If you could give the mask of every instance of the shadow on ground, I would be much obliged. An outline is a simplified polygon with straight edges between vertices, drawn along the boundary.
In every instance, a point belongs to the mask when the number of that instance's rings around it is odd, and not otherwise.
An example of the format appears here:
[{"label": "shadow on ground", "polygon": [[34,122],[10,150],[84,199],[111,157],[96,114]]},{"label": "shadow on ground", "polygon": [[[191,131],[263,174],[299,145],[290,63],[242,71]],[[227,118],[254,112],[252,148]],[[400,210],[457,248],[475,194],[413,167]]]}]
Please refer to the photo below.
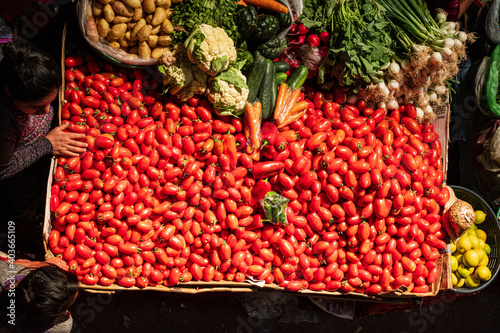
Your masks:
[{"label": "shadow on ground", "polygon": [[[325,312],[316,306],[306,297],[297,297],[288,293],[278,293],[283,297],[287,297],[286,304],[275,308],[271,305],[264,314],[253,306],[256,298],[268,298],[267,292],[257,292],[251,295],[228,293],[209,293],[193,295],[144,291],[125,291],[112,294],[98,294],[82,292],[71,310],[74,318],[74,332],[244,332],[248,333],[279,332],[452,332],[500,332],[500,283],[497,281],[489,286],[487,290],[473,296],[461,297],[449,292],[430,300],[430,304],[418,308],[411,306],[411,308],[379,314],[368,314],[378,311],[389,310],[384,306],[375,306],[365,302],[356,304],[355,316],[353,320],[341,319]],[[250,316],[248,309],[251,313],[260,312],[258,318]]]}]

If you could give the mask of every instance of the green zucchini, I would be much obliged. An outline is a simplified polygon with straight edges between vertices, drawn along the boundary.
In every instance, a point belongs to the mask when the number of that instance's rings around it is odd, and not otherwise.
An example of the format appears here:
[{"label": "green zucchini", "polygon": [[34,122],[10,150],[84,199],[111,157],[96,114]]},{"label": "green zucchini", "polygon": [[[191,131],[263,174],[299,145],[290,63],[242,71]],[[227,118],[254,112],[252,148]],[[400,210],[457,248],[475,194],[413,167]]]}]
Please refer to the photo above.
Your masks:
[{"label": "green zucchini", "polygon": [[271,116],[276,102],[278,86],[277,88],[276,74],[273,63],[270,59],[266,59],[266,65],[264,77],[259,90],[258,97],[262,105],[262,119],[266,119]]},{"label": "green zucchini", "polygon": [[291,90],[300,89],[306,80],[308,75],[308,68],[304,65],[300,65],[288,78],[286,82],[287,86],[291,88],[293,89]]},{"label": "green zucchini", "polygon": [[277,86],[278,85],[279,87],[279,85],[287,80],[287,74],[283,72],[280,72],[276,73]]},{"label": "green zucchini", "polygon": [[266,67],[266,60],[263,56],[256,52],[252,66],[248,73],[247,81],[247,85],[249,88],[249,94],[247,99],[249,102],[253,103],[258,94],[261,83],[263,79]]},{"label": "green zucchini", "polygon": [[273,64],[277,73],[282,72],[286,72],[290,70],[290,66],[289,63],[282,61],[277,61],[279,62],[274,62]]}]

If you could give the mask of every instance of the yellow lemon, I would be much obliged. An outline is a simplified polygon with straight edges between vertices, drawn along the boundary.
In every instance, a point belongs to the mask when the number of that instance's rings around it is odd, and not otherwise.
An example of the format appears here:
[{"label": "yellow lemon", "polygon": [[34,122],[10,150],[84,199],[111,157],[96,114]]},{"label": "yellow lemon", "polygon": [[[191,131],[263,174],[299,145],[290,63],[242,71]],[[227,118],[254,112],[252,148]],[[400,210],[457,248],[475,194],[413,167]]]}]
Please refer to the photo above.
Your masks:
[{"label": "yellow lemon", "polygon": [[487,256],[485,251],[483,250],[485,249],[477,249],[476,251],[478,255],[479,259],[479,263],[481,263],[484,259]]},{"label": "yellow lemon", "polygon": [[459,280],[457,276],[453,273],[451,274],[452,280],[453,287],[454,286],[456,286],[458,284]]},{"label": "yellow lemon", "polygon": [[456,245],[457,247],[457,251],[461,253],[465,253],[466,252],[472,248],[472,245],[470,240],[469,237],[464,235],[458,241]]},{"label": "yellow lemon", "polygon": [[479,263],[479,256],[476,250],[470,250],[464,253],[463,260],[464,265],[471,267],[476,267]]},{"label": "yellow lemon", "polygon": [[479,278],[473,275],[469,275],[469,276],[465,278],[465,285],[470,288],[474,288],[478,286],[479,286],[480,282]]},{"label": "yellow lemon", "polygon": [[456,285],[454,285],[455,288],[459,288],[463,286],[465,283],[465,279],[463,278],[458,278],[457,276],[458,281]]},{"label": "yellow lemon", "polygon": [[480,240],[476,235],[472,235],[468,237],[471,242],[471,248],[474,249],[478,249],[480,245]]},{"label": "yellow lemon", "polygon": [[487,244],[485,244],[484,249],[487,255],[489,255],[491,252],[491,247]]},{"label": "yellow lemon", "polygon": [[459,264],[457,258],[453,256],[451,256],[450,259],[450,265],[453,272],[455,272],[457,269]]},{"label": "yellow lemon", "polygon": [[491,273],[490,269],[486,266],[480,266],[476,268],[475,275],[479,280],[484,281],[486,281],[490,279],[491,277]]},{"label": "yellow lemon", "polygon": [[450,245],[451,253],[454,253],[456,250],[456,244],[452,241],[451,240]]},{"label": "yellow lemon", "polygon": [[465,232],[465,235],[470,236],[476,236],[476,230],[471,227]]},{"label": "yellow lemon", "polygon": [[486,241],[487,237],[486,233],[483,230],[479,229],[476,232],[476,236],[481,240]]},{"label": "yellow lemon", "polygon": [[475,213],[475,224],[480,224],[484,222],[485,220],[486,215],[483,211],[479,210],[476,210]]},{"label": "yellow lemon", "polygon": [[479,245],[477,249],[484,249],[486,244],[482,239],[479,239]]},{"label": "yellow lemon", "polygon": [[468,267],[467,267],[463,265],[459,265],[456,271],[458,277],[464,278],[468,277],[471,273]]},{"label": "yellow lemon", "polygon": [[456,252],[452,254],[457,260],[458,264],[463,264],[463,254],[458,252]]},{"label": "yellow lemon", "polygon": [[488,256],[485,256],[483,260],[477,265],[480,266],[487,266],[489,262],[489,260]]}]

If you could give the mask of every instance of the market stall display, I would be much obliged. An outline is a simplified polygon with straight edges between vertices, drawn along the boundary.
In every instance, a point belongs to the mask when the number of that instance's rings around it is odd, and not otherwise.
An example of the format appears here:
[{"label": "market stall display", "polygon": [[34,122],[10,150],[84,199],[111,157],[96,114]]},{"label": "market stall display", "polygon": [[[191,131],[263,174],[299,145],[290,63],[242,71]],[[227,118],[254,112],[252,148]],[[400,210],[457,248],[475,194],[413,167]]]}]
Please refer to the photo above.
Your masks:
[{"label": "market stall display", "polygon": [[[65,54],[65,86],[61,98],[61,120],[70,122],[69,131],[85,133],[89,149],[82,157],[56,159],[51,183],[49,205],[52,229],[46,236],[50,252],[63,257],[84,285],[135,287],[177,286],[194,281],[205,283],[257,282],[295,292],[320,292],[329,295],[365,295],[407,297],[436,295],[440,286],[447,235],[441,219],[451,193],[443,184],[446,170],[443,166],[441,141],[419,106],[400,99],[389,105],[378,96],[365,94],[377,82],[378,75],[358,76],[343,72],[343,83],[328,80],[335,38],[340,38],[337,30],[316,31],[297,21],[288,32],[287,41],[276,35],[291,24],[284,9],[295,11],[288,1],[281,4],[266,0],[284,13],[271,13],[239,3],[234,12],[240,20],[235,30],[224,30],[235,21],[199,22],[187,19],[185,12],[172,14],[172,22],[181,21],[191,29],[172,33],[172,45],[161,54],[159,70],[163,78],[164,90],[145,89],[143,70],[129,70],[109,64],[91,54]],[[387,29],[396,29],[396,23],[386,24],[391,8],[384,2],[364,1]],[[290,61],[290,48],[319,53],[315,69],[305,60]],[[388,57],[377,57],[377,68],[395,69],[395,53],[390,47]],[[341,1],[333,7],[338,16],[356,2]],[[307,0],[304,15],[310,14],[313,2]],[[436,35],[435,21],[425,21]],[[328,87],[316,85],[318,75]],[[458,39],[464,36],[451,30],[447,31]],[[458,67],[459,55],[448,69]],[[344,65],[352,71],[353,63],[344,60]],[[179,6],[199,2],[184,0]],[[400,76],[407,79],[411,76],[407,71]]]}]

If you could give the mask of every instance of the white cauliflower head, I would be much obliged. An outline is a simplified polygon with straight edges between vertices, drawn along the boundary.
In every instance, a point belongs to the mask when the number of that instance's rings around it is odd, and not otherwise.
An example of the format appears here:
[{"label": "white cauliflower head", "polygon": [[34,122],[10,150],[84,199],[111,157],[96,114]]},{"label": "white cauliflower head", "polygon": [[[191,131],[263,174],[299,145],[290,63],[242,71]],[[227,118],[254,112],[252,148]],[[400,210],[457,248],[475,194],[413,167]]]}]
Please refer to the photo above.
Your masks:
[{"label": "white cauliflower head", "polygon": [[215,112],[219,115],[224,116],[228,115],[237,116],[242,115],[248,97],[249,91],[246,81],[246,77],[238,70],[231,68],[230,69],[214,77],[209,78],[208,83],[208,91],[207,96],[210,102],[213,104]]},{"label": "white cauliflower head", "polygon": [[178,95],[179,98],[184,101],[190,98],[195,94],[204,94],[207,86],[208,75],[187,59],[184,47],[180,46],[175,48],[174,50],[165,52],[161,60],[162,65],[160,65],[159,70],[163,75],[163,84],[172,95]]},{"label": "white cauliflower head", "polygon": [[175,95],[178,99],[182,101],[186,101],[192,97],[196,94],[198,95],[202,95],[206,92],[207,88],[207,83],[208,75],[204,72],[200,70],[197,66],[191,64],[190,68],[192,76],[192,80],[187,83],[184,87],[175,93]]},{"label": "white cauliflower head", "polygon": [[186,49],[189,60],[193,63],[197,64],[199,68],[211,76],[214,76],[228,68],[230,64],[236,60],[237,56],[236,50],[233,41],[222,28],[216,27],[215,28],[206,24],[201,24],[200,26],[196,27],[189,37],[185,41],[184,45]]}]

